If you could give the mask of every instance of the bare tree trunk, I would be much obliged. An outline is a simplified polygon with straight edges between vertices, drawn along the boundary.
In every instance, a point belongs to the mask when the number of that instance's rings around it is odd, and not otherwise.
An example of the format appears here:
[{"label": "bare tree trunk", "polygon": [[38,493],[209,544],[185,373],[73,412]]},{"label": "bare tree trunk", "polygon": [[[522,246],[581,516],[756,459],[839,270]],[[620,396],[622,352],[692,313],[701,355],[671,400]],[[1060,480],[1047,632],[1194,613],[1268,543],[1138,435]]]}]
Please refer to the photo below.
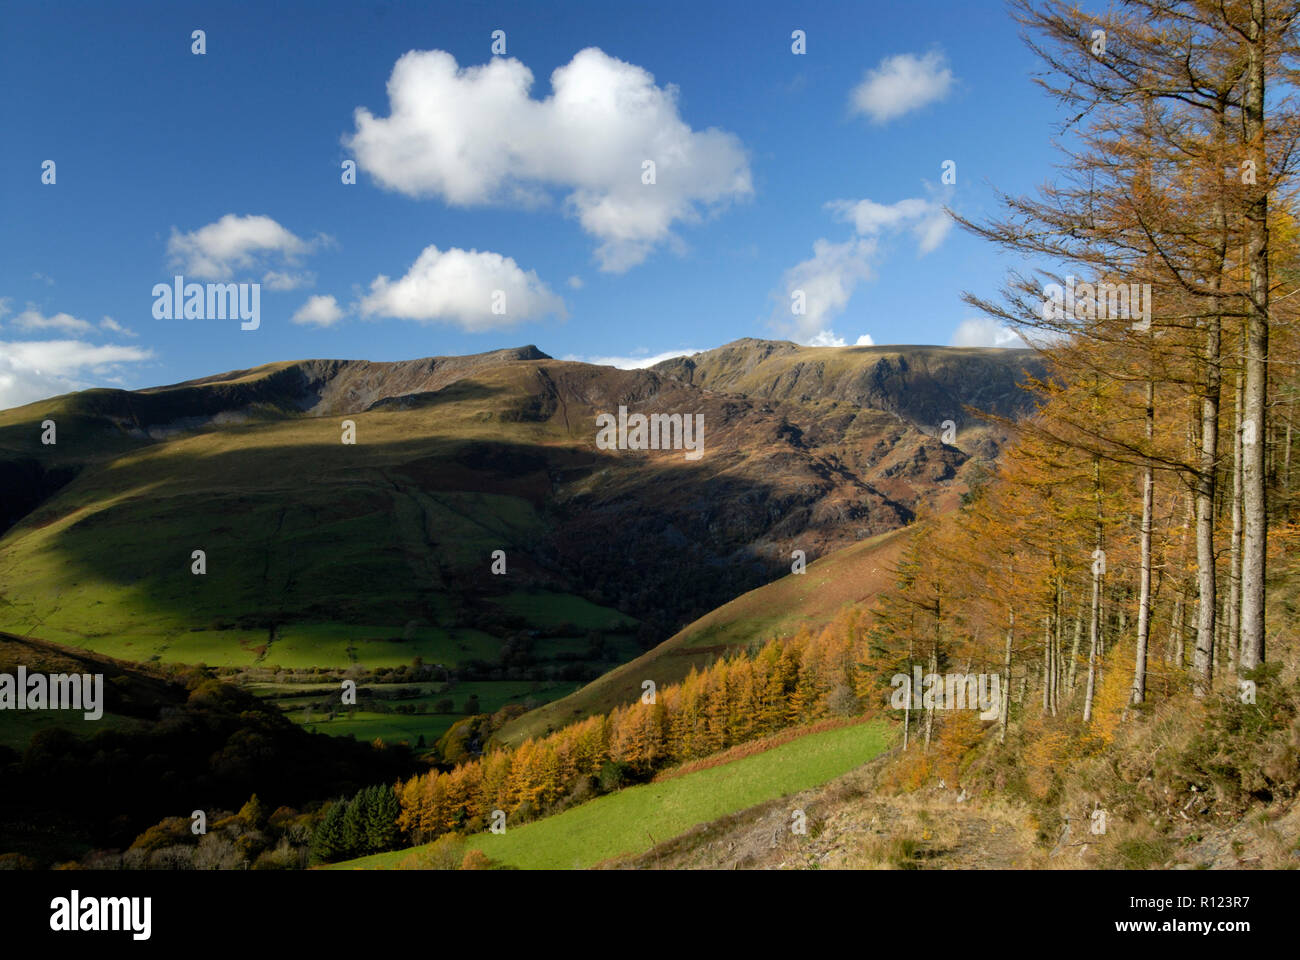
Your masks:
[{"label": "bare tree trunk", "polygon": [[1082,603],[1079,602],[1074,620],[1075,625],[1073,642],[1068,671],[1068,691],[1072,695],[1076,685],[1077,671],[1082,634]]},{"label": "bare tree trunk", "polygon": [[1008,724],[1010,700],[1010,684],[1015,617],[1014,610],[1008,609],[1009,623],[1005,639],[1001,706],[999,720],[999,744],[1005,743]]},{"label": "bare tree trunk", "polygon": [[[936,595],[934,607],[934,619],[931,656],[930,661],[930,674],[937,674],[938,662],[938,654],[941,637],[941,601]],[[927,750],[931,742],[934,714],[935,709],[932,705],[927,712],[925,738],[925,746]]]},{"label": "bare tree trunk", "polygon": [[1061,678],[1063,673],[1062,636],[1063,610],[1064,605],[1063,584],[1058,577],[1056,584],[1053,619],[1052,688],[1051,711],[1053,716],[1056,716],[1060,702],[1060,694]]},{"label": "bare tree trunk", "polygon": [[[1210,692],[1213,680],[1217,606],[1216,559],[1214,544],[1214,512],[1218,467],[1218,446],[1222,372],[1221,343],[1223,305],[1221,299],[1223,265],[1226,259],[1228,231],[1223,192],[1222,167],[1219,163],[1213,211],[1216,233],[1209,271],[1208,284],[1212,294],[1213,311],[1207,319],[1204,351],[1205,375],[1201,406],[1201,443],[1196,482],[1196,531],[1199,603],[1194,664],[1194,695],[1201,699]],[[1226,91],[1218,100],[1215,118],[1215,146],[1220,148],[1225,138]]]},{"label": "bare tree trunk", "polygon": [[[1195,510],[1193,490],[1189,487],[1184,492],[1184,516],[1181,528],[1179,558],[1176,574],[1176,595],[1170,635],[1170,660],[1181,669],[1185,664],[1185,629],[1187,590],[1184,578],[1189,542],[1189,535]],[[1189,462],[1195,447],[1192,424],[1189,423],[1187,433],[1187,454]]]},{"label": "bare tree trunk", "polygon": [[[1146,691],[1146,675],[1151,613],[1151,555],[1154,500],[1154,470],[1149,460],[1143,470],[1143,499],[1140,541],[1140,577],[1138,618],[1134,677],[1131,702],[1138,705],[1144,702]],[[1145,425],[1147,444],[1152,444],[1154,435],[1154,379],[1149,379],[1147,383],[1145,415]]]},{"label": "bare tree trunk", "polygon": [[1287,412],[1287,418],[1285,434],[1285,443],[1283,469],[1282,484],[1282,489],[1286,490],[1290,489],[1291,458],[1292,448],[1292,430],[1293,424],[1291,416],[1291,409],[1288,405]]},{"label": "bare tree trunk", "polygon": [[[934,703],[936,697],[932,697],[932,703],[930,707],[926,708],[923,746],[927,750],[931,743],[935,708]],[[937,649],[932,646],[928,667],[928,675],[937,675]]]},{"label": "bare tree trunk", "polygon": [[1089,649],[1087,678],[1083,714],[1084,724],[1091,720],[1093,699],[1097,680],[1097,669],[1101,577],[1099,572],[1094,571],[1092,589],[1092,603],[1089,632]]},{"label": "bare tree trunk", "polygon": [[1094,694],[1097,683],[1097,671],[1099,648],[1102,581],[1104,567],[1103,528],[1101,513],[1100,459],[1095,456],[1093,460],[1094,490],[1096,500],[1097,516],[1095,527],[1095,548],[1093,565],[1092,596],[1089,637],[1090,643],[1088,662],[1088,673],[1083,713],[1083,720],[1086,725],[1091,719]]},{"label": "bare tree trunk", "polygon": [[909,694],[905,703],[904,731],[902,749],[906,751],[909,745],[910,723],[911,703],[917,692],[913,689],[914,679],[913,656],[915,615],[914,610],[909,616],[908,645],[907,661],[908,665],[908,684]]},{"label": "bare tree trunk", "polygon": [[1219,359],[1220,317],[1210,317],[1206,340],[1206,388],[1202,400],[1201,444],[1196,481],[1196,533],[1198,614],[1193,666],[1194,695],[1203,698],[1212,687],[1216,605],[1216,559],[1214,547],[1214,500],[1217,475],[1217,460],[1220,374]]},{"label": "bare tree trunk", "polygon": [[1184,653],[1185,631],[1185,595],[1181,582],[1178,588],[1171,622],[1170,639],[1170,662],[1181,669],[1184,665],[1185,659]]},{"label": "bare tree trunk", "polygon": [[[1242,523],[1242,477],[1243,461],[1242,434],[1244,391],[1244,368],[1239,364],[1236,376],[1235,391],[1235,414],[1233,480],[1231,509],[1232,527],[1230,550],[1230,573],[1225,615],[1227,622],[1227,651],[1230,668],[1235,674],[1237,668],[1240,629],[1241,569]],[[1243,326],[1242,358],[1245,354],[1245,330]]]},{"label": "bare tree trunk", "polygon": [[1044,627],[1044,659],[1042,669],[1042,715],[1047,716],[1051,705],[1052,665],[1053,654],[1052,647],[1051,619],[1049,615],[1043,619]]},{"label": "bare tree trunk", "polygon": [[[1251,671],[1265,660],[1265,603],[1267,536],[1268,523],[1265,460],[1266,415],[1269,342],[1268,199],[1266,183],[1253,187],[1254,194],[1246,212],[1250,300],[1247,323],[1247,353],[1245,359],[1243,446],[1243,514],[1242,576],[1240,671]],[[1248,25],[1247,64],[1242,106],[1243,137],[1260,170],[1267,170],[1265,142],[1265,36],[1267,24],[1264,0],[1250,0],[1250,21]]]}]

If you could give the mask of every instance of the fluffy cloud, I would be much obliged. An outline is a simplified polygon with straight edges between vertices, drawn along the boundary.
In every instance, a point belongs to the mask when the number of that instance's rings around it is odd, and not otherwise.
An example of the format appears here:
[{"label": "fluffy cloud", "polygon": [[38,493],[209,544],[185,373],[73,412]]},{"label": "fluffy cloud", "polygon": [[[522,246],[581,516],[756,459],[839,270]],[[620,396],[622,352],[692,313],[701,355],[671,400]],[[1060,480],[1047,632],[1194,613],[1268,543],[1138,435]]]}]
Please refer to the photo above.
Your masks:
[{"label": "fluffy cloud", "polygon": [[805,345],[817,347],[842,347],[847,346],[847,342],[843,338],[836,335],[833,330],[825,329],[819,331],[811,338],[804,341]]},{"label": "fluffy cloud", "polygon": [[[858,284],[872,278],[871,260],[877,250],[874,239],[853,239],[837,245],[823,238],[815,241],[813,256],[786,271],[782,285],[784,296],[774,315],[775,326],[799,342],[819,346],[842,346],[846,343],[830,329],[830,322],[844,310]],[[797,292],[802,292],[804,313],[799,314],[793,312]]]},{"label": "fluffy cloud", "polygon": [[908,198],[889,205],[877,203],[868,199],[856,201],[836,200],[827,205],[841,219],[852,223],[856,232],[863,236],[876,236],[888,231],[909,228],[917,238],[919,253],[924,254],[931,252],[939,246],[948,234],[953,222],[944,211],[942,204],[932,199]]},{"label": "fluffy cloud", "polygon": [[936,51],[920,57],[912,54],[901,54],[886,58],[875,68],[866,72],[862,81],[850,94],[850,112],[864,114],[877,124],[884,123],[943,98],[953,86],[954,78],[943,54]]},{"label": "fluffy cloud", "polygon": [[[228,214],[190,233],[182,233],[173,228],[167,247],[171,266],[192,278],[204,280],[230,280],[237,270],[245,271],[258,268],[269,258],[279,258],[289,265],[312,251],[325,237],[312,241],[303,240],[269,217],[260,215],[240,216]],[[274,277],[284,277],[288,274],[267,274],[267,283]],[[292,289],[285,286],[273,289]]]},{"label": "fluffy cloud", "polygon": [[702,351],[694,349],[669,350],[654,355],[614,356],[597,356],[587,357],[569,354],[562,358],[567,361],[577,361],[591,364],[611,366],[622,369],[645,369],[665,360],[678,357],[694,355]]},{"label": "fluffy cloud", "polygon": [[[937,249],[953,224],[936,199],[908,198],[891,204],[882,204],[869,199],[831,201],[825,205],[838,219],[852,224],[856,237],[838,244],[823,238],[814,242],[814,256],[785,272],[782,286],[784,296],[773,315],[773,326],[799,342],[814,346],[846,346],[848,342],[831,330],[831,321],[845,310],[858,284],[874,277],[872,265],[884,239],[901,231],[909,231],[916,239],[919,253],[923,255]],[[804,291],[806,312],[802,316],[791,313],[792,295],[796,290]],[[870,335],[864,334],[857,339],[856,346],[875,345]]]},{"label": "fluffy cloud", "polygon": [[314,284],[316,278],[314,273],[310,272],[296,273],[284,271],[268,271],[264,274],[261,282],[269,289],[275,291],[289,291]]},{"label": "fluffy cloud", "polygon": [[962,322],[953,334],[949,344],[954,346],[975,347],[1024,348],[1027,344],[1016,331],[989,318],[972,318]]},{"label": "fluffy cloud", "polygon": [[332,326],[339,322],[344,315],[334,296],[330,295],[326,296],[316,295],[309,298],[304,305],[297,310],[290,319],[292,323],[302,325],[312,325],[323,328]]},{"label": "fluffy cloud", "polygon": [[[367,317],[393,317],[431,323],[442,322],[452,323],[469,332],[480,332],[550,315],[568,316],[563,301],[540,280],[534,271],[523,271],[513,259],[493,252],[451,248],[444,252],[432,245],[423,251],[404,277],[394,282],[382,275],[372,281],[369,293],[360,302],[360,312]],[[503,303],[504,313],[493,313],[495,303]]]},{"label": "fluffy cloud", "polygon": [[[485,65],[463,68],[445,51],[410,51],[397,61],[388,82],[390,116],[376,117],[363,107],[355,110],[355,133],[344,139],[361,167],[385,187],[414,197],[437,196],[456,206],[512,201],[532,206],[547,202],[550,189],[566,191],[565,206],[598,242],[596,256],[602,270],[622,272],[643,261],[656,246],[673,241],[672,224],[699,221],[704,209],[752,194],[751,175],[743,147],[735,135],[713,128],[696,132],[679,117],[675,86],[658,87],[648,71],[612,57],[595,47],[584,49],[551,74],[552,96],[540,101],[530,95],[534,74],[517,59],[495,58]],[[643,162],[655,163],[655,183],[643,183]]]},{"label": "fluffy cloud", "polygon": [[62,312],[47,317],[30,304],[27,309],[15,317],[11,323],[24,330],[55,330],[66,333],[81,334],[92,332],[95,327],[87,321]]},{"label": "fluffy cloud", "polygon": [[116,345],[98,345],[76,340],[20,341],[0,342],[0,409],[16,406],[90,386],[87,377],[93,377],[96,382],[117,382],[127,366],[151,359],[153,352],[136,347]]},{"label": "fluffy cloud", "polygon": [[[846,340],[838,336],[830,329],[820,331],[810,339],[805,340],[805,345],[817,347],[827,346],[832,347],[844,347],[849,346]],[[857,339],[853,346],[874,346],[874,339],[868,334],[862,334]]]}]

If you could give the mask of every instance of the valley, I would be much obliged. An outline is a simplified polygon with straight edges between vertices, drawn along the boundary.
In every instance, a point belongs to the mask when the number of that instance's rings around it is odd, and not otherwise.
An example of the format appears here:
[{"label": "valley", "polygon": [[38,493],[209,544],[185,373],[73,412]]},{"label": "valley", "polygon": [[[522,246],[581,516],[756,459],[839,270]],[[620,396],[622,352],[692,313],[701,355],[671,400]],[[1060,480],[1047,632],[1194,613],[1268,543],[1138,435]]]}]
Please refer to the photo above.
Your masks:
[{"label": "valley", "polygon": [[[534,347],[388,364],[318,360],[276,364],[138,392],[92,390],[0,413],[0,469],[17,480],[0,549],[0,628],[142,663],[204,665],[273,699],[309,729],[433,745],[464,712],[472,691],[478,710],[527,713],[631,662],[705,613],[790,571],[792,551],[804,551],[817,578],[819,558],[905,526],[917,513],[950,507],[1000,438],[992,427],[970,426],[951,447],[937,441],[938,424],[982,400],[997,414],[1015,414],[1028,400],[1015,384],[1032,359],[1027,352],[916,348],[830,350],[763,341],[742,342],[638,372],[553,360]],[[597,419],[608,408],[665,418],[687,414],[708,424],[708,452],[698,463],[667,450],[600,450]],[[346,714],[326,706],[318,688],[348,677],[377,692]],[[664,683],[714,651],[665,660]],[[619,688],[565,712],[580,716],[627,695]],[[419,696],[390,700],[398,678],[422,684]],[[57,424],[56,443],[40,443],[46,420]],[[191,573],[193,551],[204,551],[205,573]],[[507,573],[492,573],[494,551],[503,551]],[[722,649],[703,633],[686,646]],[[355,443],[339,442],[345,416]]]}]

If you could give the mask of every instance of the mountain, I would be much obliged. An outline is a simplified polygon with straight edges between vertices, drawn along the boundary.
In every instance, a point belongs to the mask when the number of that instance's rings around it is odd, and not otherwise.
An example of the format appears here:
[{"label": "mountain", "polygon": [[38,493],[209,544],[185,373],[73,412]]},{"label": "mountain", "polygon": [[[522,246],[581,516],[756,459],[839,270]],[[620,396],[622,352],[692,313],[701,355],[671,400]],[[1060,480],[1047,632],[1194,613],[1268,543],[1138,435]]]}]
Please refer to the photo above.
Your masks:
[{"label": "mountain", "polygon": [[[419,657],[481,680],[592,679],[736,597],[788,573],[794,549],[812,559],[906,525],[920,510],[944,509],[961,497],[979,458],[995,453],[1002,437],[964,412],[968,404],[1015,416],[1029,401],[1016,384],[1035,361],[1024,352],[930,347],[811,348],[780,342],[741,340],[709,352],[634,371],[553,359],[534,347],[388,363],[322,359],[278,363],[145,390],[89,390],[0,412],[0,477],[7,490],[0,541],[0,627],[129,659],[297,669],[398,666]],[[596,446],[596,416],[628,413],[703,415],[703,456],[689,461],[682,450],[603,450]],[[938,439],[944,419],[958,423],[952,446]],[[41,444],[45,420],[56,422],[56,444]],[[491,572],[495,550],[506,552],[506,574]],[[205,553],[206,574],[191,573],[195,550]],[[342,443],[346,419],[354,424],[356,444]]]},{"label": "mountain", "polygon": [[654,369],[669,376],[710,389],[800,404],[815,409],[826,404],[886,411],[925,433],[940,434],[945,421],[952,420],[958,436],[956,445],[972,456],[992,458],[1007,434],[976,417],[968,408],[1013,419],[1029,412],[1032,400],[1020,387],[1027,372],[1040,377],[1044,368],[1034,351],[925,346],[803,347],[790,342],[743,339],[704,353],[662,361]]}]

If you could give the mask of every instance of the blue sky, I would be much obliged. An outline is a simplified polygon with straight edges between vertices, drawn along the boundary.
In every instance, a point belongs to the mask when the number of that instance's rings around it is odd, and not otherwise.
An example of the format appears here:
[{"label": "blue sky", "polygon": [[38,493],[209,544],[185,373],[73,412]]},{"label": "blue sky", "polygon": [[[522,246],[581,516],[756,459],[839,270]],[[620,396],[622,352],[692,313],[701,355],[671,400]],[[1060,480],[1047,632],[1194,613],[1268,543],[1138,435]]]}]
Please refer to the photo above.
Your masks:
[{"label": "blue sky", "polygon": [[[535,343],[552,356],[635,363],[752,336],[820,343],[1005,343],[1003,334],[959,301],[963,289],[993,296],[1010,265],[1003,253],[944,223],[942,204],[977,217],[996,213],[992,188],[1021,193],[1052,176],[1054,106],[1030,81],[1036,64],[1000,3],[964,0],[912,0],[906,3],[518,3],[38,4],[18,1],[0,12],[0,120],[7,135],[0,172],[0,408],[85,386],[146,387],[279,360],[318,357],[392,360]],[[189,281],[261,283],[259,329],[222,319],[156,319],[152,288],[180,273]],[[505,56],[492,56],[493,30],[505,31]],[[806,32],[806,54],[792,52],[794,29]],[[193,54],[192,31],[202,29],[207,51]],[[347,160],[357,164],[355,185],[341,182]],[[947,160],[955,162],[956,184],[941,183]],[[489,307],[495,290],[505,292],[504,314]],[[41,182],[45,160],[54,160],[54,184]],[[792,313],[794,292],[803,291],[804,313]],[[646,183],[645,159],[655,161],[655,183]]]}]

